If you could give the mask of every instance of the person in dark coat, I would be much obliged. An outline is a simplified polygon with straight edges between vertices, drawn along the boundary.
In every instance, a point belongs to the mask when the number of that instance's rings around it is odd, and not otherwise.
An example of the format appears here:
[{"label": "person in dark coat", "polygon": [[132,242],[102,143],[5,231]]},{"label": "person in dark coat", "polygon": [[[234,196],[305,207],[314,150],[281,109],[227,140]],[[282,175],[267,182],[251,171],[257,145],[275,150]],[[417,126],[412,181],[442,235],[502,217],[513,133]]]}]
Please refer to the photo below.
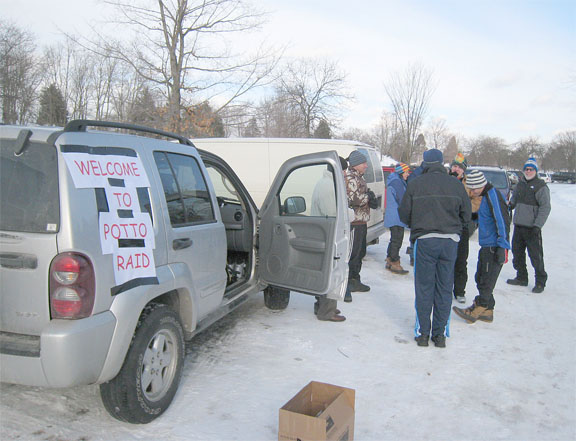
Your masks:
[{"label": "person in dark coat", "polygon": [[[467,261],[469,253],[469,237],[474,233],[475,224],[471,221],[469,225],[465,225],[458,245],[457,257],[455,265],[454,282],[453,294],[455,299],[460,303],[465,303],[465,291],[468,278],[467,267]],[[463,154],[458,153],[451,165],[450,175],[454,176],[466,187],[466,171],[468,164]],[[476,218],[482,197],[478,196],[474,196],[468,188],[467,192],[470,198],[472,207],[472,218]]]},{"label": "person in dark coat", "polygon": [[452,307],[455,313],[470,323],[480,320],[486,322],[492,322],[495,303],[493,292],[495,286],[503,264],[507,262],[507,254],[510,247],[509,239],[510,217],[507,204],[500,192],[489,183],[482,172],[478,170],[472,170],[467,177],[466,185],[475,196],[482,196],[477,218],[480,249],[478,255],[477,271],[475,277],[478,293],[472,305],[467,308]]},{"label": "person in dark coat", "polygon": [[[470,200],[463,185],[456,179],[448,174],[443,165],[443,155],[438,149],[429,149],[424,154],[424,163],[422,175],[409,183],[399,209],[400,218],[411,230],[411,238],[414,242],[414,251],[415,259],[414,272],[417,318],[415,328],[415,340],[419,346],[428,346],[429,334],[437,347],[445,347],[445,337],[449,335],[448,322],[452,300],[452,291],[454,276],[454,267],[459,239],[464,225],[470,221],[471,213]],[[432,323],[429,316],[433,313]]]},{"label": "person in dark coat", "polygon": [[550,192],[548,187],[544,181],[538,177],[538,168],[536,160],[530,157],[523,167],[524,175],[519,181],[510,202],[510,208],[514,210],[514,231],[512,241],[513,265],[517,273],[516,278],[507,280],[507,284],[523,286],[528,286],[528,275],[526,263],[526,249],[535,272],[535,285],[531,292],[536,293],[543,293],[547,280],[547,274],[544,267],[542,236],[541,231],[551,211]]},{"label": "person in dark coat", "polygon": [[404,237],[404,230],[407,226],[400,219],[398,213],[398,208],[406,190],[406,180],[410,173],[410,169],[408,165],[400,163],[395,167],[395,172],[390,174],[387,179],[386,186],[386,207],[384,221],[384,226],[390,228],[390,242],[387,249],[386,268],[392,272],[403,275],[409,273],[401,266],[399,253]]}]

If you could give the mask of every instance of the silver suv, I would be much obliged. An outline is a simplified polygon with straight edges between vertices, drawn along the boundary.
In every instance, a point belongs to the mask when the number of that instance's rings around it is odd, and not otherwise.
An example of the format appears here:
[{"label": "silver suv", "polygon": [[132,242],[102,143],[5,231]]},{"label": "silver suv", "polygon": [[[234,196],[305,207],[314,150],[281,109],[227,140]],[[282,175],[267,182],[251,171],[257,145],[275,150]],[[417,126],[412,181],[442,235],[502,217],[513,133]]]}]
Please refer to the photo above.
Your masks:
[{"label": "silver suv", "polygon": [[[170,133],[133,125],[92,121],[72,121],[64,129],[0,126],[0,361],[2,382],[48,387],[100,384],[102,403],[114,418],[133,423],[148,423],[166,410],[177,391],[184,358],[184,342],[240,305],[251,295],[264,290],[265,305],[276,310],[288,305],[289,290],[340,298],[346,285],[349,225],[347,221],[345,185],[341,173],[333,173],[337,216],[323,217],[309,215],[314,184],[329,170],[339,170],[341,164],[335,151],[300,156],[287,161],[281,168],[259,213],[238,177],[218,156],[197,150],[189,140]],[[153,136],[135,136],[125,131],[137,132]],[[101,125],[106,131],[86,130]]]}]

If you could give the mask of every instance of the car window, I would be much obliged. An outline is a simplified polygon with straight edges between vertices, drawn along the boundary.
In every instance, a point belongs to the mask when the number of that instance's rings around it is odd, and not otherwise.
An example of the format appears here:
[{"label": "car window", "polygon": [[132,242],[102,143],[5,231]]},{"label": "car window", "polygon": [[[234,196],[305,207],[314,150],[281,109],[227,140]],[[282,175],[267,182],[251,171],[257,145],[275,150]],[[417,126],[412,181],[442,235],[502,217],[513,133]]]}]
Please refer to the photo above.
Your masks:
[{"label": "car window", "polygon": [[508,182],[504,171],[486,170],[482,170],[486,178],[495,188],[502,189],[508,189]]},{"label": "car window", "polygon": [[373,165],[370,156],[369,150],[364,148],[358,148],[358,152],[359,151],[365,156],[367,160],[368,166],[363,176],[366,183],[371,183],[375,182],[375,176],[373,168]]},{"label": "car window", "polygon": [[368,150],[373,167],[374,171],[375,181],[379,182],[383,181],[384,177],[383,176],[383,172],[378,155],[374,150]]},{"label": "car window", "polygon": [[278,195],[282,209],[280,211],[282,215],[288,215],[295,214],[309,216],[336,216],[336,198],[334,177],[332,168],[326,164],[315,164],[294,169],[287,177],[282,186]]},{"label": "car window", "polygon": [[14,231],[40,233],[56,233],[59,228],[59,205],[57,152],[55,147],[40,143],[30,142],[24,152],[17,156],[14,152],[15,140],[7,140],[3,139],[0,143],[1,166],[0,173],[0,229],[6,231]]},{"label": "car window", "polygon": [[168,208],[171,224],[175,227],[215,221],[214,211],[207,185],[198,163],[194,157],[178,154],[163,152],[154,152],[154,156],[161,179]]}]

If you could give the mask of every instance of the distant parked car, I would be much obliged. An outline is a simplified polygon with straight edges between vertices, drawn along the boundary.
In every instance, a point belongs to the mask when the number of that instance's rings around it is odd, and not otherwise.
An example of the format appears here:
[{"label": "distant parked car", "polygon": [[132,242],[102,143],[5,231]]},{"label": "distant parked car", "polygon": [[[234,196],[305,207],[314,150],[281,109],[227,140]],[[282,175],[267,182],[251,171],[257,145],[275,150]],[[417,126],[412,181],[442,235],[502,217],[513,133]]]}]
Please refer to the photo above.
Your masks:
[{"label": "distant parked car", "polygon": [[538,172],[538,176],[547,183],[551,183],[552,182],[551,175],[550,173],[544,172]]},{"label": "distant parked car", "polygon": [[512,190],[512,186],[510,181],[508,175],[507,171],[499,167],[491,166],[469,166],[466,170],[466,174],[475,169],[482,171],[486,178],[496,189],[500,191],[506,202],[509,203],[511,196]]},{"label": "distant parked car", "polygon": [[510,182],[513,187],[519,182],[519,178],[518,174],[513,171],[507,171],[507,174]]},{"label": "distant parked car", "polygon": [[554,172],[556,173],[552,173],[551,178],[552,182],[566,182],[571,184],[575,184],[576,182],[576,173],[574,172]]}]

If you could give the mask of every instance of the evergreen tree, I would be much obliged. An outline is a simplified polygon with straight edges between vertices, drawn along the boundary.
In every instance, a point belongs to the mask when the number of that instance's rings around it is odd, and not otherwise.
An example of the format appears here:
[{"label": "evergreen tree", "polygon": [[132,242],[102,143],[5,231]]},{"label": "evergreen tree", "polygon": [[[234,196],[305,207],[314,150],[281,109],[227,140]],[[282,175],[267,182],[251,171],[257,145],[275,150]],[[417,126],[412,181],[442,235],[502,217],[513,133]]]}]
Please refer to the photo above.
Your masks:
[{"label": "evergreen tree", "polygon": [[40,96],[40,106],[37,123],[41,125],[64,126],[67,121],[68,114],[65,101],[62,93],[55,84],[51,84],[51,85],[43,89]]},{"label": "evergreen tree", "polygon": [[329,125],[325,119],[321,119],[316,128],[314,132],[314,138],[323,139],[331,139],[332,137],[332,133]]}]

